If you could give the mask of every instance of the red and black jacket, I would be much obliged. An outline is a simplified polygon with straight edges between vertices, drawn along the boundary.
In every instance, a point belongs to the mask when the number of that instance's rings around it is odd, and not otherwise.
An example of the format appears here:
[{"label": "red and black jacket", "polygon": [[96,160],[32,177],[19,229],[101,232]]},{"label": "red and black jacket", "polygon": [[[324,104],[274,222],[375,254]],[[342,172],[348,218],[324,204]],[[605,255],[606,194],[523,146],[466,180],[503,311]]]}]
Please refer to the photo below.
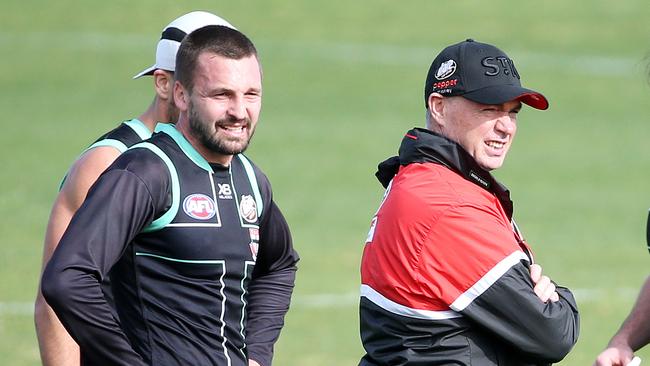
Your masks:
[{"label": "red and black jacket", "polygon": [[480,168],[471,156],[456,143],[425,129],[412,129],[404,137],[398,156],[381,163],[377,176],[387,190],[382,203],[373,220],[364,251],[361,268],[362,285],[360,307],[361,337],[366,353],[359,365],[544,365],[564,359],[577,340],[579,327],[577,306],[570,290],[558,286],[559,301],[543,303],[534,293],[529,268],[533,260],[531,250],[518,232],[512,220],[513,207],[507,190],[486,171]]}]

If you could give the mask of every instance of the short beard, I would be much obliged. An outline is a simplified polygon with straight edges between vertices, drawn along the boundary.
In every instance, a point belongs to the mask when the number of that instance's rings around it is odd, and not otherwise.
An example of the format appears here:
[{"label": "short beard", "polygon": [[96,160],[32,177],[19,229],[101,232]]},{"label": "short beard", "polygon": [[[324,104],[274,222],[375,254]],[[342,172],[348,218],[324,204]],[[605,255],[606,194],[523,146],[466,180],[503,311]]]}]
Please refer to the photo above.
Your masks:
[{"label": "short beard", "polygon": [[[241,146],[233,146],[226,141],[218,139],[218,137],[211,134],[208,124],[201,120],[199,115],[195,112],[194,108],[190,104],[189,119],[189,126],[194,135],[204,147],[213,152],[222,155],[234,155],[242,153],[247,149],[254,131],[251,131],[251,134],[246,142]],[[225,119],[216,121],[215,125],[219,125],[223,122],[231,122],[236,121],[233,119]],[[249,118],[243,120],[247,128],[251,128],[251,122]]]}]

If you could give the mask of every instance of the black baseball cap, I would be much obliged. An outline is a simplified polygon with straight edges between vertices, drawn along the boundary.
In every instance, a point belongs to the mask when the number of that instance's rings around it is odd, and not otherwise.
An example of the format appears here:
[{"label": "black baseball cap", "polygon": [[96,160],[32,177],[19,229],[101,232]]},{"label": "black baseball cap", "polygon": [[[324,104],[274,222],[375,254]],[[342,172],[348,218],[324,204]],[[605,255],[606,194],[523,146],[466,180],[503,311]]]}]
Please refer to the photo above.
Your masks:
[{"label": "black baseball cap", "polygon": [[445,96],[462,96],[470,100],[483,104],[502,104],[509,101],[518,100],[536,109],[544,110],[548,108],[548,101],[541,93],[522,87],[519,74],[515,67],[514,62],[502,51],[496,47],[488,44],[477,42],[472,39],[468,39],[464,41],[447,47],[435,58],[428,71],[424,92],[425,107],[428,107],[428,98],[431,93],[435,92]]}]

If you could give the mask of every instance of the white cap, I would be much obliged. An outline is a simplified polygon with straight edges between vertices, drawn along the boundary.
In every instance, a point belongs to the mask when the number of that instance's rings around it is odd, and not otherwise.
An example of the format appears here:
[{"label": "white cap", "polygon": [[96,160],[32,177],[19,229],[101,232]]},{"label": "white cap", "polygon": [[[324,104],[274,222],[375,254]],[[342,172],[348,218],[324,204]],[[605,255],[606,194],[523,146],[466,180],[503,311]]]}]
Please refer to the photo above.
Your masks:
[{"label": "white cap", "polygon": [[145,75],[151,75],[157,69],[167,70],[173,72],[175,68],[176,54],[183,38],[188,34],[197,29],[210,25],[214,25],[225,26],[233,29],[237,29],[227,21],[211,13],[202,11],[194,11],[177,18],[164,28],[159,42],[158,43],[156,53],[156,60],[154,65],[137,74],[133,78],[135,79]]}]

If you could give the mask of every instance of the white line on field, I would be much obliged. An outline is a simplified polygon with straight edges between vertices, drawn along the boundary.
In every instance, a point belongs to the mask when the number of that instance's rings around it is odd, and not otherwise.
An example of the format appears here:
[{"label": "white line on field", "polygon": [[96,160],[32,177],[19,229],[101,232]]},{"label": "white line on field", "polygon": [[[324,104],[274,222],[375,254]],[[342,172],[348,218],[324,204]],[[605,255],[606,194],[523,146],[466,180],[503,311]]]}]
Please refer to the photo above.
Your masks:
[{"label": "white line on field", "polygon": [[[292,300],[291,308],[338,308],[358,306],[359,300],[359,292],[350,292],[348,293],[335,293],[311,294],[307,295],[295,294]],[[634,300],[638,294],[639,288],[624,287],[611,290],[601,289],[579,288],[571,290],[579,303],[592,303],[614,298],[620,300]],[[0,316],[32,316],[34,311],[34,306],[32,302],[0,302]]]},{"label": "white line on field", "polygon": [[[261,38],[257,40],[259,48],[265,53],[272,53],[276,57],[288,58],[295,60],[311,57],[349,64],[411,65],[426,68],[439,50],[434,46],[443,47],[445,45],[420,46],[405,46],[397,44],[368,43],[284,40],[280,41]],[[105,52],[122,49],[126,51],[148,47],[152,49],[157,41],[156,37],[139,34],[116,34],[97,32],[14,32],[0,31],[0,45],[18,44],[22,47],[28,46],[65,48],[75,50],[85,50]],[[546,53],[512,50],[507,53],[514,58],[521,69],[538,69],[556,72],[561,71],[571,73],[617,77],[623,76],[636,77],[631,71],[642,69],[643,57],[590,54]]]},{"label": "white line on field", "polygon": [[[345,63],[381,64],[394,66],[409,65],[424,67],[428,67],[438,51],[435,47],[413,46],[404,46],[396,44],[331,42],[323,41],[310,42],[290,41],[282,42],[268,41],[259,43],[262,49],[268,46],[268,51],[279,50],[278,54],[295,59],[308,56]],[[516,60],[520,68],[548,70],[556,72],[561,71],[571,73],[606,76],[620,76],[628,73],[643,64],[642,58],[592,54],[542,53],[523,50],[509,50],[508,54]]]},{"label": "white line on field", "polygon": [[34,304],[30,302],[0,302],[0,316],[20,316],[33,315],[34,311]]},{"label": "white line on field", "polygon": [[350,292],[343,294],[321,294],[301,295],[297,294],[292,298],[291,305],[292,307],[307,308],[323,308],[346,307],[353,305],[358,305],[359,301],[359,292]]}]

